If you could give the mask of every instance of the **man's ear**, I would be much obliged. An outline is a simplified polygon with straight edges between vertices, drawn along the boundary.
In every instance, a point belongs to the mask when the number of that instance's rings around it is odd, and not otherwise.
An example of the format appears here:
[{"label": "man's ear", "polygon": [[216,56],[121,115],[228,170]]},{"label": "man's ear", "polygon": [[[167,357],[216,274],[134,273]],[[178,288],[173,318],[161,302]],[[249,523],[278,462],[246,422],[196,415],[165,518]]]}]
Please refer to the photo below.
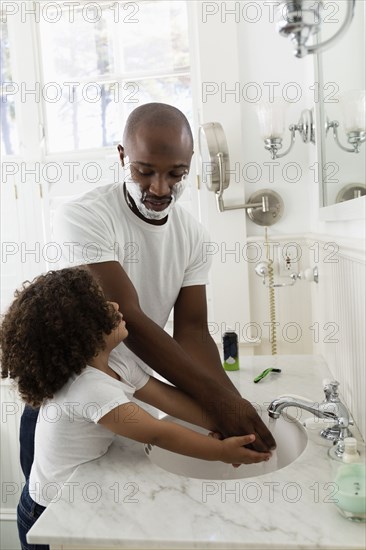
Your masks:
[{"label": "man's ear", "polygon": [[125,155],[123,146],[121,146],[120,143],[117,147],[119,154],[120,159],[122,164],[123,167],[124,165],[124,161]]}]

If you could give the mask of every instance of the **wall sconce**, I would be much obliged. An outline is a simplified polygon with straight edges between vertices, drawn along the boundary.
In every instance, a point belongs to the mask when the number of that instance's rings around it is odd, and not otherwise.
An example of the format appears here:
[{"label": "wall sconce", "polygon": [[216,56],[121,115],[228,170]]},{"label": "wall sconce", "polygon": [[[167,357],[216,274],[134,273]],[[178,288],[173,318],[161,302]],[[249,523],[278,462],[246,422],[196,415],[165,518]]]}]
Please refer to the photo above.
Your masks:
[{"label": "wall sconce", "polygon": [[308,54],[313,54],[325,50],[338,40],[348,29],[353,19],[355,7],[355,0],[345,0],[347,3],[347,9],[344,22],[336,33],[329,39],[313,45],[307,45],[309,39],[318,33],[321,27],[322,21],[320,12],[323,6],[323,0],[284,0],[276,7],[277,17],[277,24],[276,29],[283,37],[289,37],[295,46],[294,55],[299,58],[303,58]]},{"label": "wall sconce", "polygon": [[362,197],[366,195],[366,188],[365,184],[361,183],[357,184],[352,183],[343,187],[338,193],[336,197],[336,203],[338,203]]},{"label": "wall sconce", "polygon": [[340,104],[343,116],[343,123],[346,135],[347,133],[348,142],[353,148],[346,147],[341,144],[339,140],[338,133],[339,122],[335,120],[331,121],[327,120],[326,127],[327,134],[329,130],[332,127],[334,140],[341,149],[347,152],[354,153],[359,153],[361,144],[366,141],[366,95],[364,90],[353,90],[344,93],[340,97]]},{"label": "wall sconce", "polygon": [[298,124],[292,124],[288,127],[291,133],[291,139],[290,144],[286,151],[282,153],[277,152],[282,148],[282,143],[285,132],[285,117],[288,105],[284,100],[275,98],[273,102],[263,102],[258,104],[257,109],[257,113],[259,121],[261,136],[265,143],[265,147],[270,153],[273,160],[286,156],[292,150],[296,137],[296,131],[299,132],[304,143],[315,142],[315,131],[313,119],[313,114],[312,110],[303,110]]}]

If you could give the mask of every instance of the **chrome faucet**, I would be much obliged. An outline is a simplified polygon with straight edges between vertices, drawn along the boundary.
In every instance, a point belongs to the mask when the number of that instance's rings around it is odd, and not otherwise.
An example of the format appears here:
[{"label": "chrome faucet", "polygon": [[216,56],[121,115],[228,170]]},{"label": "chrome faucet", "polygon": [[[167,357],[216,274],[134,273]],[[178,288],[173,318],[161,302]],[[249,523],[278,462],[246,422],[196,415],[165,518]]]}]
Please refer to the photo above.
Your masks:
[{"label": "chrome faucet", "polygon": [[341,401],[338,394],[339,381],[325,381],[323,389],[326,398],[320,403],[315,402],[301,398],[289,396],[282,396],[272,401],[268,408],[268,413],[271,418],[277,419],[285,408],[292,406],[302,408],[320,418],[333,419],[336,424],[320,431],[321,436],[337,444],[337,453],[340,457],[344,450],[343,439],[352,435],[349,429],[353,422],[346,407]]}]

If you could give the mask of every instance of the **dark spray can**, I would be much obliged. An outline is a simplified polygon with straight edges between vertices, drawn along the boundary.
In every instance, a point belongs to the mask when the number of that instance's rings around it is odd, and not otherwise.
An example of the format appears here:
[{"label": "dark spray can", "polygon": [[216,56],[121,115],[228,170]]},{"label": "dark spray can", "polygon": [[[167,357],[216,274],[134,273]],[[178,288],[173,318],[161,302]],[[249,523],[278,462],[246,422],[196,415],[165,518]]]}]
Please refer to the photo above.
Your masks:
[{"label": "dark spray can", "polygon": [[238,342],[238,338],[237,334],[233,331],[226,331],[223,336],[223,349],[224,361],[223,365],[224,369],[228,371],[232,371],[239,370]]}]

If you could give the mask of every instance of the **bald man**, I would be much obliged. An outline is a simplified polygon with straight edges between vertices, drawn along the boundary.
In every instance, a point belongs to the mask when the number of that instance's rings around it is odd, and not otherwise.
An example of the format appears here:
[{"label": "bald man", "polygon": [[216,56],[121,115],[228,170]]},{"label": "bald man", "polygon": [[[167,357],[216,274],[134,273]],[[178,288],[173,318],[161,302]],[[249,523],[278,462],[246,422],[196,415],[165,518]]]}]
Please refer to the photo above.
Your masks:
[{"label": "bald man", "polygon": [[[193,137],[188,121],[181,111],[167,104],[151,103],[135,109],[127,120],[123,137],[123,145],[118,146],[119,156],[125,171],[124,183],[113,184],[95,189],[60,207],[56,213],[54,230],[56,241],[64,247],[64,265],[86,264],[100,283],[108,299],[118,303],[126,321],[129,332],[128,338],[118,346],[111,360],[120,364],[133,360],[147,371],[151,368],[198,401],[217,423],[217,431],[225,436],[255,433],[256,438],[252,446],[255,450],[265,452],[275,447],[275,441],[249,402],[240,396],[223,369],[217,347],[208,331],[205,285],[208,281],[208,263],[203,261],[203,245],[209,238],[204,228],[187,212],[176,203],[184,189],[185,179],[189,172],[193,153]],[[28,412],[22,422],[21,431],[28,440],[21,452],[23,470],[27,478],[32,455],[29,441],[31,419]],[[163,329],[173,308],[174,314],[174,331],[172,339]],[[84,251],[91,245],[98,251],[97,260],[88,260]]]}]

